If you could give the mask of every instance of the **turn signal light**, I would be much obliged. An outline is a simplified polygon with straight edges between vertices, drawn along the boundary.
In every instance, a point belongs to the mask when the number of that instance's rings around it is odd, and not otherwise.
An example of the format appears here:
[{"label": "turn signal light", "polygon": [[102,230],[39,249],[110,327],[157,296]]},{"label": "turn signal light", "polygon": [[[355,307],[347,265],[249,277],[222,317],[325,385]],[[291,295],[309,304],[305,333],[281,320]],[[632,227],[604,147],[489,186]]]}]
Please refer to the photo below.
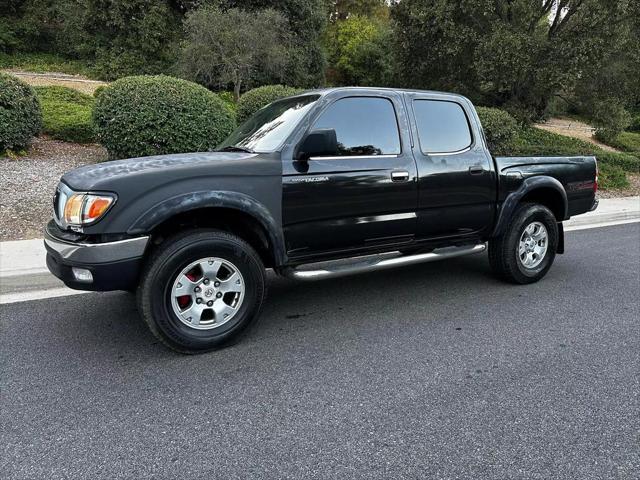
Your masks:
[{"label": "turn signal light", "polygon": [[64,207],[64,219],[67,224],[72,225],[87,225],[94,222],[103,216],[114,202],[115,198],[108,195],[98,195],[82,193],[70,195]]}]

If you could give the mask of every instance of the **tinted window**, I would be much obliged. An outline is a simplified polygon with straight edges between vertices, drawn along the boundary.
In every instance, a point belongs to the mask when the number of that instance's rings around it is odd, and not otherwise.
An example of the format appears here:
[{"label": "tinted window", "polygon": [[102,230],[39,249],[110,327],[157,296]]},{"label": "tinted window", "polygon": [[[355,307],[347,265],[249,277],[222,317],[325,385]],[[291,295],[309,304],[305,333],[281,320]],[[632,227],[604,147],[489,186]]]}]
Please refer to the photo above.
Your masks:
[{"label": "tinted window", "polygon": [[314,125],[314,129],[334,129],[336,133],[340,155],[350,156],[365,155],[400,154],[400,141],[396,117],[392,102],[388,99],[368,97],[351,97],[341,99],[329,106],[327,110],[323,112]]},{"label": "tinted window", "polygon": [[445,152],[453,152],[465,149],[471,145],[472,139],[467,118],[461,106],[455,102],[428,100],[417,100],[413,102],[421,149],[424,153]]},{"label": "tinted window", "polygon": [[257,112],[235,130],[218,148],[233,146],[246,148],[258,152],[271,152],[280,146],[292,132],[295,127],[319,97],[319,95],[308,95],[283,99],[270,104]]}]

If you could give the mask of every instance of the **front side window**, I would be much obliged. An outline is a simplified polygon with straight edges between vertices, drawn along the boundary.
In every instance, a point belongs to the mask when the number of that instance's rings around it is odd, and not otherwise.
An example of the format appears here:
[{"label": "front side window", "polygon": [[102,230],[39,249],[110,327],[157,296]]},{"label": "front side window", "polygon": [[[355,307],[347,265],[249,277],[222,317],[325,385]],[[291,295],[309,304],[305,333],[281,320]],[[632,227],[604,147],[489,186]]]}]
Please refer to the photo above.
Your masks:
[{"label": "front side window", "polygon": [[382,155],[397,154],[401,152],[399,132],[395,111],[392,103],[389,99],[374,97],[349,97],[338,100],[327,108],[315,122],[313,129],[335,129],[338,145],[338,155],[345,156]]},{"label": "front side window", "polygon": [[472,143],[472,136],[466,115],[461,105],[457,103],[449,101],[425,100],[415,100],[413,104],[421,149],[422,153],[448,153],[461,151],[469,147]]},{"label": "front side window", "polygon": [[231,147],[241,148],[257,152],[271,152],[276,150],[287,138],[300,121],[320,96],[314,94],[287,98],[272,103],[257,112],[235,130],[217,149],[223,149]]}]

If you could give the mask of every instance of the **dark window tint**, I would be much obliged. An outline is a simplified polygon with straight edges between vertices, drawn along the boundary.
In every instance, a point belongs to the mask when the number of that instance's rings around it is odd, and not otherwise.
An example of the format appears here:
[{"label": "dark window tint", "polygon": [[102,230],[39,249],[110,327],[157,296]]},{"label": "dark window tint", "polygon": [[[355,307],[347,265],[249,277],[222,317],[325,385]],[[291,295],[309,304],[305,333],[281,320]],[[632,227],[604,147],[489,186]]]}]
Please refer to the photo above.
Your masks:
[{"label": "dark window tint", "polygon": [[334,129],[336,133],[340,155],[350,156],[367,155],[400,154],[400,141],[396,116],[392,102],[388,99],[369,97],[351,97],[341,99],[332,104],[318,119],[314,125],[314,129]]},{"label": "dark window tint", "polygon": [[447,152],[453,152],[465,149],[471,145],[472,139],[467,118],[461,106],[455,102],[426,100],[417,100],[413,102],[421,149],[424,153]]}]

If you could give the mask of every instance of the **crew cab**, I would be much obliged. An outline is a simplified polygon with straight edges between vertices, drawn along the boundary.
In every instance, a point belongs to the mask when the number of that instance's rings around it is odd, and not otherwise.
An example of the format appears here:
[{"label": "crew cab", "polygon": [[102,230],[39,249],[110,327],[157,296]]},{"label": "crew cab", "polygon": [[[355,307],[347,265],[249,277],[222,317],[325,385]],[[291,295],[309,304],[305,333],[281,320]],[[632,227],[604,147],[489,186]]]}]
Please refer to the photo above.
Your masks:
[{"label": "crew cab", "polygon": [[504,280],[523,285],[541,280],[564,249],[563,221],[596,208],[597,168],[595,157],[492,157],[472,102],[462,96],[437,92],[372,88],[333,88],[306,92],[266,105],[231,134],[215,151],[144,157],[84,166],[63,175],[54,198],[54,219],[46,226],[47,267],[69,287],[84,290],[125,290],[136,291],[140,313],[155,336],[167,346],[184,354],[208,351],[236,342],[258,318],[267,288],[266,269],[297,280],[313,280],[488,251],[491,268]]}]

